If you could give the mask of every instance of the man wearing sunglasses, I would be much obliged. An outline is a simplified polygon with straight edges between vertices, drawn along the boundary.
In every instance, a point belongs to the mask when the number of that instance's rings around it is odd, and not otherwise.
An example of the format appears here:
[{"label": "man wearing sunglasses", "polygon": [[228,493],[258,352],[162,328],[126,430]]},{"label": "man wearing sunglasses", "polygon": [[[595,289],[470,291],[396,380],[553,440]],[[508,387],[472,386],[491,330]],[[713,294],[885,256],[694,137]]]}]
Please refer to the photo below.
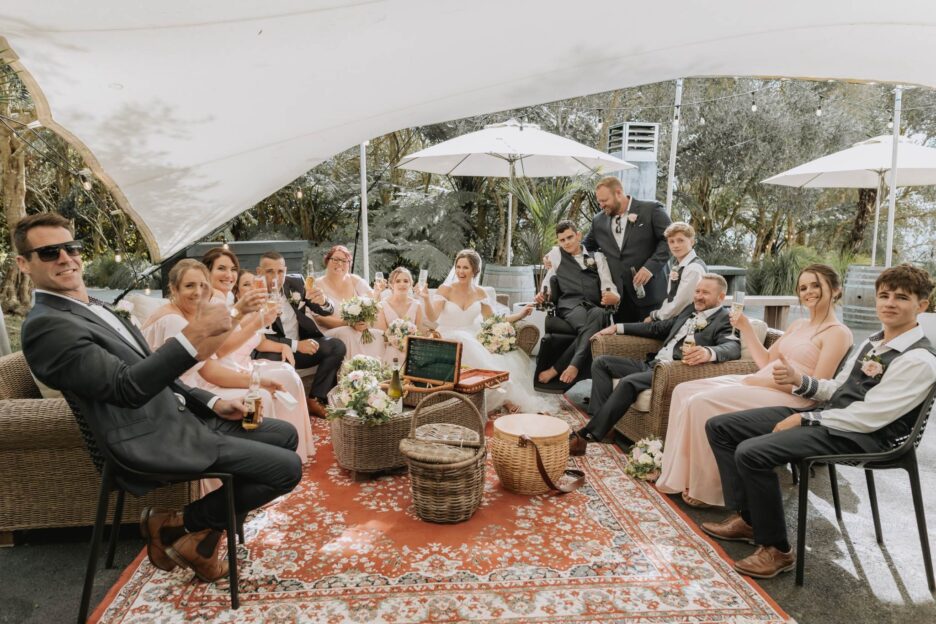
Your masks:
[{"label": "man wearing sunglasses", "polygon": [[[232,329],[232,318],[224,305],[203,303],[195,320],[153,353],[136,327],[89,297],[82,276],[81,241],[74,241],[70,222],[59,215],[48,213],[24,217],[13,230],[17,265],[35,284],[35,302],[22,327],[23,352],[33,373],[42,382],[61,391],[85,418],[97,441],[124,465],[143,472],[168,473],[230,472],[234,474],[234,501],[238,517],[293,489],[301,477],[301,464],[295,452],[298,440],[295,429],[285,421],[270,419],[248,433],[239,424],[247,409],[241,400],[223,400],[204,390],[188,387],[176,377],[216,351]],[[212,581],[227,576],[227,561],[218,557],[222,533],[227,524],[223,487],[177,511],[145,509],[140,523],[151,563],[164,570],[187,565],[201,580]],[[121,476],[121,484],[134,495],[141,495],[159,484]],[[260,308],[256,301],[247,312]]]}]

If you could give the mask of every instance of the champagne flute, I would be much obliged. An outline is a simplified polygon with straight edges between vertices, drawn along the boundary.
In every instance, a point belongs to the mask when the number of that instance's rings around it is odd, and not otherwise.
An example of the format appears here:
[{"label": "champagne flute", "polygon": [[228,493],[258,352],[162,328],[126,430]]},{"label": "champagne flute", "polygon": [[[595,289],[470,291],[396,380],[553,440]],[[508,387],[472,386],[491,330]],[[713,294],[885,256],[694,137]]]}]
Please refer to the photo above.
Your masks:
[{"label": "champagne flute", "polygon": [[269,334],[276,334],[272,327],[280,311],[280,309],[284,301],[284,296],[281,289],[279,288],[277,279],[273,278],[269,295],[265,305],[264,316],[269,316],[268,327],[264,333]]},{"label": "champagne flute", "polygon": [[383,272],[379,271],[378,271],[376,272],[375,273],[375,282],[374,286],[376,290],[378,285],[384,282],[384,276]]},{"label": "champagne flute", "polygon": [[[744,307],[745,292],[741,291],[736,291],[733,296],[733,300],[731,306],[731,311],[737,314],[742,314]],[[740,329],[735,328],[731,331],[735,336],[740,336]]]},{"label": "champagne flute", "polygon": [[[253,277],[253,289],[266,293],[267,291],[267,283],[265,277],[262,275],[258,274]],[[262,337],[267,333],[264,329],[265,324],[265,311],[266,301],[264,301],[257,313],[258,313],[260,321],[260,326],[255,333]]]},{"label": "champagne flute", "polygon": [[428,276],[428,269],[420,269],[417,283],[420,287],[427,284]]}]

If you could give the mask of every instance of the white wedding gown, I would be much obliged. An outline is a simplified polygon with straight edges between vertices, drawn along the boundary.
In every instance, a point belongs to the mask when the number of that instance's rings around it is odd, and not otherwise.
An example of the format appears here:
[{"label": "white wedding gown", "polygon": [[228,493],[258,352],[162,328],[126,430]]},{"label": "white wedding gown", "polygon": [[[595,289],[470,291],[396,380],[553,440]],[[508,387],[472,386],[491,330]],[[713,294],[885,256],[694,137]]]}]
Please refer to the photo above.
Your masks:
[{"label": "white wedding gown", "polygon": [[509,371],[510,375],[509,381],[496,390],[487,392],[487,410],[497,409],[506,401],[516,404],[522,412],[533,413],[550,410],[550,405],[546,399],[533,390],[532,384],[535,365],[523,351],[516,350],[503,354],[491,354],[476,338],[482,322],[481,301],[474,302],[464,310],[450,300],[445,300],[444,307],[437,320],[437,331],[446,339],[460,341],[462,345],[462,365],[478,368]]}]

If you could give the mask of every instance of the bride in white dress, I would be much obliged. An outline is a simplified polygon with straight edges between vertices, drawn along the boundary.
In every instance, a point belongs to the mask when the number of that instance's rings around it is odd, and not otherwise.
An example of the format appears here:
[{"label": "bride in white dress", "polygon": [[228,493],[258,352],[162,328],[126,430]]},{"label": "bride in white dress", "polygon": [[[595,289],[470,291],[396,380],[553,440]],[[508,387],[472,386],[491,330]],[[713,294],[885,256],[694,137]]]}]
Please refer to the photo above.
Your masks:
[{"label": "bride in white dress", "polygon": [[[453,273],[448,277],[451,281],[440,286],[434,298],[430,299],[427,286],[423,285],[421,292],[428,320],[437,323],[437,330],[445,339],[461,341],[462,345],[462,364],[472,367],[495,370],[504,370],[510,372],[510,380],[500,388],[505,391],[488,392],[488,409],[495,409],[503,405],[509,409],[532,413],[549,410],[549,403],[532,389],[535,364],[526,354],[518,349],[504,354],[491,354],[476,338],[482,322],[494,313],[485,293],[476,283],[481,267],[481,257],[473,250],[463,250],[456,255]],[[505,318],[513,323],[527,316],[532,312],[532,305]]]}]

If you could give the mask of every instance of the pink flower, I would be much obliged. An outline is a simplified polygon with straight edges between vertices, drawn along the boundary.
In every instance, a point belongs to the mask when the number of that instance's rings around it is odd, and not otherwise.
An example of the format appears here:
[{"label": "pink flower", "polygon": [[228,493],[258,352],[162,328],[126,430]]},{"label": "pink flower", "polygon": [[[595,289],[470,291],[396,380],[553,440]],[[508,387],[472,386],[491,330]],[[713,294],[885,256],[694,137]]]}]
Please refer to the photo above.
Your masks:
[{"label": "pink flower", "polygon": [[675,282],[678,278],[679,280],[679,275],[678,271],[674,270],[670,272],[670,280]]},{"label": "pink flower", "polygon": [[876,378],[882,375],[884,368],[880,362],[870,359],[863,362],[861,369],[864,374],[872,378]]},{"label": "pink flower", "polygon": [[632,223],[636,222],[638,218],[638,215],[634,213],[629,213],[627,217],[629,222]]}]

